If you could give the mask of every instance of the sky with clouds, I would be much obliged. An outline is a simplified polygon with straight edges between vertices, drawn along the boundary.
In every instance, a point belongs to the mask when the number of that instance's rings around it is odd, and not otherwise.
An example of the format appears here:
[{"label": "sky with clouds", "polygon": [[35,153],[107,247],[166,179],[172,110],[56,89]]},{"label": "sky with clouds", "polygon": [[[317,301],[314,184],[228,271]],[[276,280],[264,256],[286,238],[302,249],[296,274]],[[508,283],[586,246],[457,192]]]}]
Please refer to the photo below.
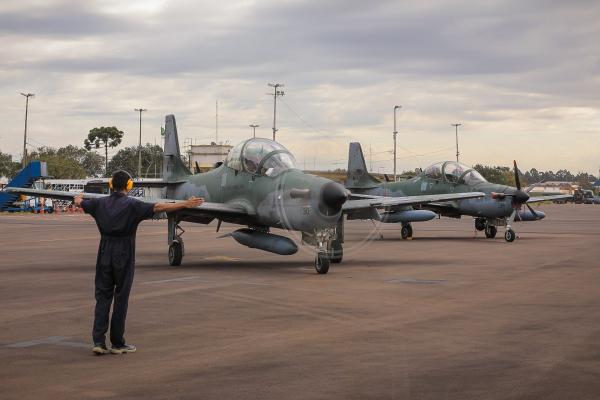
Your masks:
[{"label": "sky with clouds", "polygon": [[398,170],[406,170],[455,157],[453,121],[464,124],[459,128],[461,162],[510,165],[515,158],[522,169],[585,171],[598,174],[600,157],[600,1],[400,1],[396,0],[254,1],[131,0],[127,1],[5,0],[0,3],[0,117],[4,125],[0,133],[0,150],[21,158],[25,98],[18,93],[31,92],[28,136],[31,147],[81,145],[89,130],[97,126],[116,126],[125,132],[124,146],[138,143],[138,117],[133,108],[148,108],[143,117],[143,142],[160,143],[160,129],[166,114],[176,114],[181,144],[187,137],[205,143],[215,138],[215,101],[219,103],[219,140],[234,144],[252,135],[248,125],[256,122],[258,136],[271,137],[273,102],[267,82],[285,83],[285,94],[278,103],[278,140],[294,153],[301,167],[326,169],[345,166],[349,141],[360,141],[374,172],[392,171],[393,106],[402,105],[398,115]]}]

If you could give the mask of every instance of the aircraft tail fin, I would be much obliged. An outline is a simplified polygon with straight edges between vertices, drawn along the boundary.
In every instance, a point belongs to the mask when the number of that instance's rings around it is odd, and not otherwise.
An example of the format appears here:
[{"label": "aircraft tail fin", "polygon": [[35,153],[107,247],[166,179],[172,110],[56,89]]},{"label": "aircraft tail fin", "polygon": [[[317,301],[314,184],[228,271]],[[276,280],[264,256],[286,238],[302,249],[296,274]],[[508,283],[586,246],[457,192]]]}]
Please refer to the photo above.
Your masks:
[{"label": "aircraft tail fin", "polygon": [[346,187],[350,189],[365,189],[377,187],[381,182],[368,173],[364,157],[360,143],[356,142],[352,142],[349,146],[348,166],[347,173]]},{"label": "aircraft tail fin", "polygon": [[174,183],[184,180],[191,173],[181,159],[176,123],[174,115],[167,115],[165,119],[164,141],[163,162],[163,180]]}]

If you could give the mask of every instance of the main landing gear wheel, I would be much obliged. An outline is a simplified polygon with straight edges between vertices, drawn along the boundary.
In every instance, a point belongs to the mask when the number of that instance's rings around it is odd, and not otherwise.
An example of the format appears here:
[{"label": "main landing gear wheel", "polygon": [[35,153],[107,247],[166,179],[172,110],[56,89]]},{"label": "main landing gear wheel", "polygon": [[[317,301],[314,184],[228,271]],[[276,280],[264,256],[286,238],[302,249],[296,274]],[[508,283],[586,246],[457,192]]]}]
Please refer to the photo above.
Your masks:
[{"label": "main landing gear wheel", "polygon": [[343,249],[342,244],[337,241],[333,241],[331,247],[331,251],[330,262],[333,263],[341,263],[341,262],[343,258]]},{"label": "main landing gear wheel", "polygon": [[515,232],[511,229],[507,229],[505,232],[504,237],[507,242],[512,242],[515,240],[516,236]]},{"label": "main landing gear wheel", "polygon": [[475,221],[475,228],[477,231],[481,231],[485,230],[486,226],[486,222],[485,219],[481,218],[476,218]]},{"label": "main landing gear wheel", "polygon": [[485,232],[486,238],[493,238],[495,237],[497,232],[497,228],[495,226],[489,225],[487,227],[486,225]]},{"label": "main landing gear wheel", "polygon": [[330,259],[326,252],[318,252],[316,257],[315,260],[315,267],[316,271],[320,274],[325,274],[328,272],[330,264]]},{"label": "main landing gear wheel", "polygon": [[169,264],[172,266],[180,266],[182,261],[183,255],[183,242],[177,241],[173,241],[169,247],[168,255],[169,259]]},{"label": "main landing gear wheel", "polygon": [[412,238],[413,234],[413,232],[411,224],[405,224],[407,225],[403,225],[401,229],[401,235],[402,239],[405,239]]}]

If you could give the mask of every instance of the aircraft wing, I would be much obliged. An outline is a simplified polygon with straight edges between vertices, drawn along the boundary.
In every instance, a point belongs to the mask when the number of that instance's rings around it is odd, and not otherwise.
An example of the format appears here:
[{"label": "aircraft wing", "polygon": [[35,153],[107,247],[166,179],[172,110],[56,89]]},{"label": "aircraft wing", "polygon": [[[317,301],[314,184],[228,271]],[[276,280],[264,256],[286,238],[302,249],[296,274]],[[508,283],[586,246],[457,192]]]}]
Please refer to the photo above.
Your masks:
[{"label": "aircraft wing", "polygon": [[349,212],[362,209],[373,208],[387,208],[395,206],[407,206],[432,203],[432,202],[436,202],[460,200],[484,197],[486,195],[481,192],[470,192],[466,193],[441,194],[435,195],[421,195],[413,196],[393,197],[358,195],[352,194],[351,197],[359,198],[355,200],[349,200],[344,203],[342,210],[345,212]]},{"label": "aircraft wing", "polygon": [[570,195],[553,195],[551,196],[540,196],[530,197],[527,201],[527,203],[533,203],[547,201],[563,200],[570,199],[574,196]]},{"label": "aircraft wing", "polygon": [[[73,200],[73,198],[81,194],[84,199],[89,199],[105,197],[108,195],[103,194],[89,193],[81,192],[83,193],[24,188],[8,187],[4,191],[11,193],[21,194],[36,197],[41,197],[65,200]],[[241,205],[223,203],[205,202],[203,204],[193,209],[186,209],[192,211],[196,214],[206,214],[217,218],[221,214],[244,216],[250,215],[247,209]],[[134,198],[144,202],[153,204],[160,203],[176,203],[184,201],[181,200],[139,197]]]}]

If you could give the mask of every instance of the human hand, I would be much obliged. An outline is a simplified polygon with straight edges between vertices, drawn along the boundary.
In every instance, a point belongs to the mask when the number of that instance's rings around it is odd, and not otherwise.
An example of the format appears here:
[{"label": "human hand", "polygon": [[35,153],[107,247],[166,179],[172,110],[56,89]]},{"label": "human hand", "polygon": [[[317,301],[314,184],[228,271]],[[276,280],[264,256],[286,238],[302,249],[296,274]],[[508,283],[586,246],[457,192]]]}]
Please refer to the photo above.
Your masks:
[{"label": "human hand", "polygon": [[81,207],[81,204],[83,200],[83,194],[78,194],[80,195],[75,196],[73,200],[74,204],[78,207]]},{"label": "human hand", "polygon": [[204,201],[204,199],[202,198],[192,197],[187,200],[184,202],[186,208],[194,208],[200,206]]}]

